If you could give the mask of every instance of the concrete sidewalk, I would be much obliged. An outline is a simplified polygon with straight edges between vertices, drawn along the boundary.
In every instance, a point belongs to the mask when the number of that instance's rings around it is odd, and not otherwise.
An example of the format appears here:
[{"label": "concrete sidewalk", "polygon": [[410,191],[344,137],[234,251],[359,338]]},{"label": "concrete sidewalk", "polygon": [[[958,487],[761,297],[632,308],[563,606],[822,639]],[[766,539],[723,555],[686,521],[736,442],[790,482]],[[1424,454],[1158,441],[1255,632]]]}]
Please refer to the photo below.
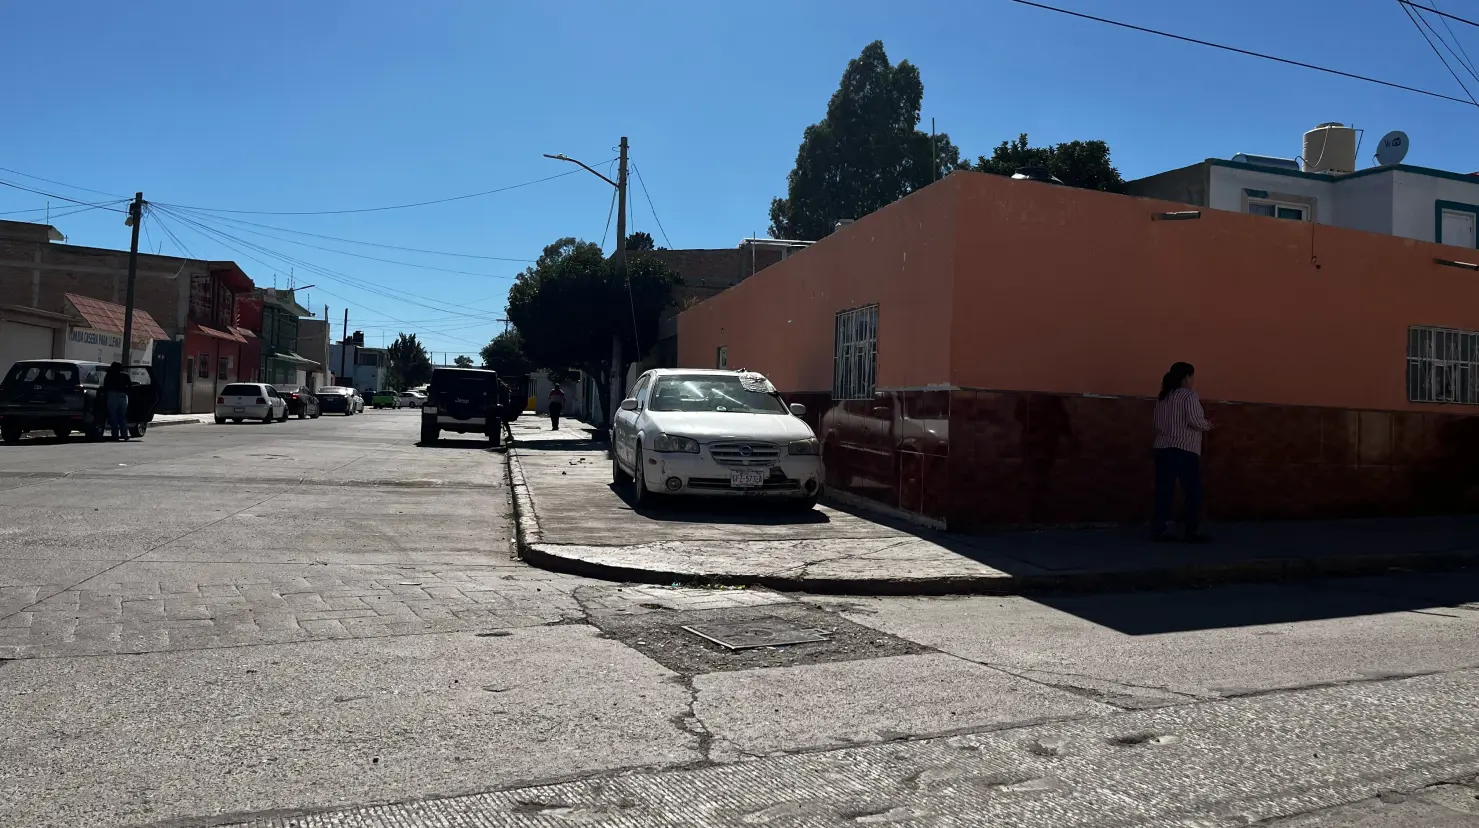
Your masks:
[{"label": "concrete sidewalk", "polygon": [[615,490],[604,444],[591,441],[589,428],[577,424],[550,431],[547,420],[525,417],[515,423],[509,470],[517,517],[520,555],[546,569],[618,581],[761,586],[775,589],[846,594],[1008,594],[1047,589],[1114,590],[1229,581],[1248,581],[1385,571],[1393,568],[1431,570],[1464,568],[1479,563],[1479,517],[1228,524],[1213,527],[1217,542],[1202,546],[1148,543],[1143,528],[1013,531],[981,536],[952,535],[822,505],[809,515],[786,512],[748,501],[675,503],[639,513],[629,506],[627,493]]}]

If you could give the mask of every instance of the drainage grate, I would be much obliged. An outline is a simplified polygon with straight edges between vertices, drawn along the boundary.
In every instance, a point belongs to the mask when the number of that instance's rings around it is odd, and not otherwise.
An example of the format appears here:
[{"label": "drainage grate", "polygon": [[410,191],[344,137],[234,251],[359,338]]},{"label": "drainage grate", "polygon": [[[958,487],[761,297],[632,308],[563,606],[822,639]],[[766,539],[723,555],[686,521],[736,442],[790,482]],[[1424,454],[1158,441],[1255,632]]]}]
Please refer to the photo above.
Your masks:
[{"label": "drainage grate", "polygon": [[777,619],[758,619],[744,622],[695,626],[683,626],[682,629],[732,650],[738,650],[806,643],[824,642],[828,640],[819,630],[797,627]]}]

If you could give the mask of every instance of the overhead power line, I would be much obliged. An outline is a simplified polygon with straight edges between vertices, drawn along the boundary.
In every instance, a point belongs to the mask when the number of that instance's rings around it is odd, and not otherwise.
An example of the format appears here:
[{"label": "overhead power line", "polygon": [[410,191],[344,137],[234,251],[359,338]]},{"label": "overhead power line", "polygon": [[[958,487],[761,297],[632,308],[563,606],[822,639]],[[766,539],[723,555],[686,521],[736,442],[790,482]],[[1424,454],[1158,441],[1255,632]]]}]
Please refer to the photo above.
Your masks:
[{"label": "overhead power line", "polygon": [[200,218],[230,223],[239,226],[247,226],[278,231],[307,237],[392,250],[471,259],[525,263],[530,263],[536,260],[522,258],[493,256],[415,248],[318,234],[254,222],[241,219],[202,213],[189,208],[173,208]]},{"label": "overhead power line", "polygon": [[364,208],[306,211],[271,211],[216,208],[171,204],[163,205],[170,207],[215,213],[262,215],[329,215],[385,211],[433,205],[480,197],[531,186],[575,174],[578,169],[530,181],[469,194],[418,202]]},{"label": "overhead power line", "polygon": [[1479,22],[1447,13],[1440,10],[1435,7],[1422,5],[1411,0],[1398,0],[1404,5],[1431,12],[1444,18],[1453,20],[1470,26],[1479,27]]},{"label": "overhead power line", "polygon": [[1295,60],[1275,56],[1162,31],[1027,0],[1009,0],[1014,3],[1104,24],[1234,53],[1379,85],[1472,106],[1471,100],[1428,90]]},{"label": "overhead power line", "polygon": [[636,174],[639,183],[658,227],[663,236],[664,240],[671,249],[673,246],[658,216],[639,169],[635,163],[633,163],[633,169]]},{"label": "overhead power line", "polygon": [[101,209],[107,209],[126,214],[126,210],[114,208],[110,205],[119,203],[117,201],[109,202],[87,202],[45,191],[32,188],[9,181],[0,180],[1,185],[51,198],[57,199],[79,205]]},{"label": "overhead power line", "polygon": [[[1445,68],[1464,91],[1474,105],[1479,108],[1479,103],[1447,59],[1434,43],[1428,32],[1432,27],[1421,15],[1421,11],[1414,11],[1398,0],[1399,5]],[[1435,29],[1432,36],[1438,36],[1438,40],[1453,54],[1452,48],[1437,33]],[[1455,59],[1462,65],[1462,61],[1454,54]]]},{"label": "overhead power line", "polygon": [[59,186],[106,196],[114,196],[121,200],[129,200],[128,196],[120,194],[93,189],[37,176],[8,168],[0,167],[0,171]]}]

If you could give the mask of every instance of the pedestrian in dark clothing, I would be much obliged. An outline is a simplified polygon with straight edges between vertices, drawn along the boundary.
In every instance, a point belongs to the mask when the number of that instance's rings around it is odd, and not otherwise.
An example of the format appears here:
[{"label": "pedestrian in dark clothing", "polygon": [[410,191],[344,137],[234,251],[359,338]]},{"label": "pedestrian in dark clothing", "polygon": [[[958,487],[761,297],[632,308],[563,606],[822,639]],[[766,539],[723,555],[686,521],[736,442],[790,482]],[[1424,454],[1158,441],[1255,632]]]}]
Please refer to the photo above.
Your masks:
[{"label": "pedestrian in dark clothing", "polygon": [[114,440],[128,440],[127,425],[128,390],[132,383],[130,378],[120,362],[113,362],[106,371],[101,388],[105,398],[108,423]]},{"label": "pedestrian in dark clothing", "polygon": [[1154,412],[1155,496],[1153,526],[1153,540],[1168,540],[1167,527],[1173,507],[1176,485],[1179,480],[1185,497],[1185,540],[1195,542],[1207,540],[1199,531],[1203,496],[1201,470],[1202,435],[1212,427],[1194,390],[1194,368],[1190,363],[1176,362],[1164,376]]},{"label": "pedestrian in dark clothing", "polygon": [[547,403],[552,425],[552,430],[558,430],[559,420],[563,410],[565,395],[562,389],[559,385],[554,385],[548,395],[547,399]]}]

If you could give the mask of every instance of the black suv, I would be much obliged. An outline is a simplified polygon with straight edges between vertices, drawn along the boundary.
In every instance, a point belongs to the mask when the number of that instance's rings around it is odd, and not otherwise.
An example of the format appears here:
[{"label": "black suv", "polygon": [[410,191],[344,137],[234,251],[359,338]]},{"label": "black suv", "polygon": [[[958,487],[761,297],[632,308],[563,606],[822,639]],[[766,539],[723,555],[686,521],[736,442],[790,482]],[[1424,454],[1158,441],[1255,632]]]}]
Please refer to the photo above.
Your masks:
[{"label": "black suv", "polygon": [[437,368],[433,372],[425,403],[422,408],[421,442],[428,445],[436,443],[442,431],[485,434],[493,447],[500,446],[504,422],[510,419],[511,405],[509,392],[499,380],[498,374],[491,370],[463,368]]},{"label": "black suv", "polygon": [[[100,389],[108,365],[72,360],[26,360],[15,363],[0,381],[0,435],[5,443],[18,443],[25,432],[47,430],[63,440],[74,431],[81,431],[88,439],[97,440],[103,438],[107,424],[106,400]],[[158,392],[150,366],[134,366],[128,370],[133,384],[128,390],[127,422],[130,437],[142,437],[153,418]]]}]

